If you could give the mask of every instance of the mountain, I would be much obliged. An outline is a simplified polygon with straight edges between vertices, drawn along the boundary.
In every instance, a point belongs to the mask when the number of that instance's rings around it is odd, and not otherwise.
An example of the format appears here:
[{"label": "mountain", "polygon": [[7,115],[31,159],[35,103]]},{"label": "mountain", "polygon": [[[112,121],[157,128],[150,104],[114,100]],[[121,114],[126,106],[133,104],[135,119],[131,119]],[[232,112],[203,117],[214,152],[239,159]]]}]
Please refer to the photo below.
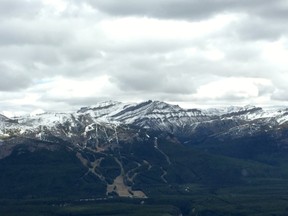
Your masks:
[{"label": "mountain", "polygon": [[57,129],[57,127],[63,127],[70,125],[69,134],[63,134],[66,138],[73,135],[77,130],[73,132],[76,126],[83,127],[87,130],[94,124],[101,125],[114,125],[115,127],[122,125],[136,126],[140,128],[156,131],[164,131],[183,136],[189,136],[198,130],[202,130],[204,127],[210,130],[209,135],[236,130],[241,131],[243,127],[247,127],[247,124],[260,126],[260,125],[272,128],[286,124],[288,120],[287,112],[288,108],[275,109],[277,108],[264,109],[252,106],[238,107],[230,107],[226,108],[199,110],[201,109],[183,109],[176,105],[172,105],[158,101],[148,101],[136,104],[127,104],[111,101],[97,104],[91,107],[84,107],[75,112],[67,113],[45,113],[32,116],[17,117],[12,120],[4,116],[0,118],[2,134],[5,127],[8,132],[20,135],[30,135],[42,132],[46,130],[50,132]]},{"label": "mountain", "polygon": [[10,119],[2,115],[0,117],[0,129],[1,143],[5,143],[12,139],[21,139],[25,138],[37,141],[44,141],[54,143],[68,142],[75,147],[82,149],[92,145],[96,150],[105,149],[120,142],[132,142],[133,138],[139,137],[139,131],[145,131],[147,137],[154,136],[153,134],[166,133],[175,137],[180,142],[187,145],[203,144],[209,142],[222,142],[244,138],[262,136],[267,136],[273,139],[277,139],[277,143],[278,147],[286,148],[286,130],[288,123],[288,108],[263,108],[252,106],[202,109],[184,109],[176,105],[172,105],[159,101],[148,101],[136,104],[130,104],[112,101],[106,101],[90,107],[84,107],[75,112],[65,113],[46,113],[30,116],[23,116]]},{"label": "mountain", "polygon": [[[284,107],[274,107],[264,108],[252,106],[199,109],[184,109],[178,106],[159,101],[148,101],[140,103],[124,103],[112,101],[107,101],[88,107],[83,107],[75,112],[63,113],[47,113],[10,118],[0,115],[0,199],[34,199],[68,197],[72,199],[81,198],[105,199],[110,197],[131,197],[144,199],[167,196],[171,197],[180,196],[193,196],[197,202],[201,200],[198,196],[216,194],[221,194],[221,199],[227,199],[222,197],[224,188],[247,187],[263,188],[267,182],[278,190],[281,185],[281,190],[287,186],[288,170],[287,150],[288,142],[288,109]],[[182,213],[188,210],[181,206]],[[193,210],[190,203],[189,212]],[[199,193],[196,199],[195,194]]]}]

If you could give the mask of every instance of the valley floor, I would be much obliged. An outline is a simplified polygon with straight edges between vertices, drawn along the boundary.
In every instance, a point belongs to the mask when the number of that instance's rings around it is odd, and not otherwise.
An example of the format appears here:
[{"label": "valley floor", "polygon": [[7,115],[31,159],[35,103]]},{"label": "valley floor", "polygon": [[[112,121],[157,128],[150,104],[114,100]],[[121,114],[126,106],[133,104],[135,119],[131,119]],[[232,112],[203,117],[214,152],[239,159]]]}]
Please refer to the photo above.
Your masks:
[{"label": "valley floor", "polygon": [[274,215],[281,216],[288,215],[288,209],[287,205],[288,199],[288,192],[287,194],[288,182],[277,179],[264,180],[258,179],[257,181],[251,182],[250,186],[246,186],[214,188],[212,187],[206,188],[200,185],[179,185],[170,190],[168,195],[162,192],[168,188],[158,188],[159,196],[142,199],[120,198],[115,197],[105,198],[80,199],[74,198],[58,199],[44,199],[0,200],[0,215],[11,216],[37,216],[41,215],[46,216],[54,216],[58,215],[67,216],[73,215],[82,216],[107,215],[122,216],[145,216],[143,215],[156,216],[162,215],[169,216],[177,216],[181,215],[186,216],[221,216],[227,215],[232,216],[270,216]]}]

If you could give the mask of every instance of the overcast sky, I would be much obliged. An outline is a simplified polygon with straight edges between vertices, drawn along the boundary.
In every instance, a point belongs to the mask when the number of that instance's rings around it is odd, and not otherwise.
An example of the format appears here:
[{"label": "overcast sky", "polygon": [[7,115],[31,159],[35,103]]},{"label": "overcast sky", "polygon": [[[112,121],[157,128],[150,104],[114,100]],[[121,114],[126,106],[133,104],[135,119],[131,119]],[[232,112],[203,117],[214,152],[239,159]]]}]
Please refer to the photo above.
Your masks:
[{"label": "overcast sky", "polygon": [[265,1],[261,0],[113,0],[0,0],[0,112],[5,113],[33,112],[38,109],[47,110],[72,110],[87,105],[91,105],[104,100],[115,100],[129,102],[148,100],[161,100],[186,106],[196,107],[202,105],[281,104],[285,105],[288,100],[288,30],[287,26],[288,16],[288,0]]}]

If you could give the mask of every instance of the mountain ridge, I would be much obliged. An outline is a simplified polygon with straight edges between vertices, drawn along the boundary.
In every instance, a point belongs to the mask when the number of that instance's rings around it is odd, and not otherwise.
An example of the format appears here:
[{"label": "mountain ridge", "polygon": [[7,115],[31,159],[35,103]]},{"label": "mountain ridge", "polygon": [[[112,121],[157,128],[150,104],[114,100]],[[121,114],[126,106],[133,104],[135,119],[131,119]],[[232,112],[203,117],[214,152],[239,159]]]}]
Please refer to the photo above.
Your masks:
[{"label": "mountain ridge", "polygon": [[216,108],[206,109],[184,109],[178,106],[159,101],[153,101],[149,100],[144,102],[131,104],[112,101],[102,102],[93,106],[87,107],[83,107],[74,112],[64,113],[44,113],[31,116],[17,117],[10,119],[1,114],[0,119],[0,134],[5,135],[4,131],[19,135],[33,131],[40,131],[44,128],[50,128],[57,127],[64,124],[71,124],[70,128],[76,124],[80,124],[84,125],[95,124],[129,125],[133,125],[142,128],[161,131],[166,131],[172,133],[186,133],[190,134],[198,127],[210,125],[211,129],[214,123],[219,125],[219,122],[235,122],[234,126],[238,125],[253,124],[265,125],[268,127],[275,127],[287,124],[288,120],[288,115],[287,108],[265,110],[260,107],[251,106],[239,107]]}]

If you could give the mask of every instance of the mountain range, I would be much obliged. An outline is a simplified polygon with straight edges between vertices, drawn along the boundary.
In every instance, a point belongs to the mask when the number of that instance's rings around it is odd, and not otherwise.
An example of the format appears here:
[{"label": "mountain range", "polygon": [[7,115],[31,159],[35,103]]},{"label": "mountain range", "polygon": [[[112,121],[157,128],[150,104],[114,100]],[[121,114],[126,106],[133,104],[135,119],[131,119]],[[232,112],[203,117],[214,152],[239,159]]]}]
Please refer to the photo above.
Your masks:
[{"label": "mountain range", "polygon": [[153,101],[149,100],[141,103],[125,103],[109,101],[82,108],[74,112],[60,113],[46,113],[9,118],[0,114],[0,187],[1,193],[0,198],[14,198],[73,197],[100,199],[115,197],[129,197],[143,199],[152,198],[157,196],[180,195],[187,196],[205,190],[214,192],[227,187],[263,187],[264,182],[270,181],[272,186],[286,185],[288,178],[288,162],[287,158],[288,134],[288,107],[268,107],[264,108],[252,106],[239,107],[235,106],[219,108],[199,109],[184,109],[178,106],[159,101]]},{"label": "mountain range", "polygon": [[[56,137],[66,139],[76,136],[78,137],[91,130],[96,129],[96,125],[104,127],[110,127],[133,126],[148,130],[167,132],[187,138],[201,130],[206,129],[207,136],[227,136],[238,137],[276,130],[287,125],[288,119],[288,108],[282,107],[283,108],[272,107],[264,109],[260,107],[251,106],[202,109],[183,109],[177,105],[171,105],[164,102],[156,101],[148,101],[136,104],[128,104],[119,102],[109,101],[89,107],[84,107],[75,112],[63,113],[46,113],[30,116],[30,115],[11,118],[0,115],[0,135],[7,136],[15,135],[25,137],[36,138],[47,133]],[[62,131],[57,129],[62,127]]]}]

